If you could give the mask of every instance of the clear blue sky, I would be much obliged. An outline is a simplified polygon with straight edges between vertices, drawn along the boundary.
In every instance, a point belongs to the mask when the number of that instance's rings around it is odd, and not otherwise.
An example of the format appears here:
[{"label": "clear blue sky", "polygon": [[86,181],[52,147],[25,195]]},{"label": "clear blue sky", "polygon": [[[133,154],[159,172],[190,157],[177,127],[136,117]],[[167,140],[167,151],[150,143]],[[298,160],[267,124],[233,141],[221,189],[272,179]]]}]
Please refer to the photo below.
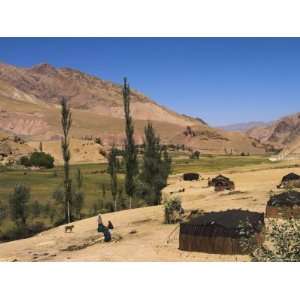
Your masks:
[{"label": "clear blue sky", "polygon": [[240,122],[255,121],[269,121],[284,115],[300,111],[300,38],[291,39],[287,38],[187,38],[10,38],[0,38],[0,61],[11,64],[28,67],[35,64],[46,62],[58,67],[65,66],[75,68],[111,81],[121,83],[123,77],[127,76],[132,87],[142,92],[157,102],[178,112],[200,117],[212,125],[222,125]]}]

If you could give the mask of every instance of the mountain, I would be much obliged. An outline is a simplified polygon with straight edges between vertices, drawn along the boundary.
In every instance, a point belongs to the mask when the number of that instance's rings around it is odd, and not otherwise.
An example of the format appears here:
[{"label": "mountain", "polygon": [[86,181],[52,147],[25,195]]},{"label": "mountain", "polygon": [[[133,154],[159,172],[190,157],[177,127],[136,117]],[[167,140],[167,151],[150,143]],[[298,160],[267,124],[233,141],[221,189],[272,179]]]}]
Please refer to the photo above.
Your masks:
[{"label": "mountain", "polygon": [[[21,68],[6,64],[0,64],[0,127],[5,131],[15,135],[21,136],[27,141],[42,141],[45,146],[49,143],[54,141],[58,143],[61,135],[60,114],[60,108],[59,103],[62,96],[69,99],[73,115],[73,124],[71,133],[73,140],[95,140],[95,137],[100,137],[103,145],[107,147],[113,143],[122,146],[124,139],[124,120],[122,90],[122,86],[101,79],[70,68],[56,68],[48,64],[41,64],[28,68]],[[239,133],[229,133],[222,130],[209,127],[202,119],[189,117],[175,112],[158,104],[138,91],[132,89],[131,98],[131,110],[135,124],[135,136],[137,143],[142,143],[143,132],[146,122],[151,121],[165,143],[183,143],[188,147],[200,149],[200,151],[211,153],[224,153],[225,149],[231,149],[235,153],[245,152],[256,153],[264,153],[264,149],[250,138]],[[184,134],[188,128],[192,128],[193,136]],[[94,148],[89,156],[93,157]],[[89,159],[87,154],[85,161]]]},{"label": "mountain", "polygon": [[290,157],[294,154],[300,153],[300,112],[292,115],[286,116],[276,121],[269,125],[263,126],[259,126],[251,129],[246,132],[248,136],[257,140],[261,143],[273,148],[279,151],[279,156],[282,158]]},{"label": "mountain", "polygon": [[246,132],[252,128],[257,127],[261,127],[269,125],[270,123],[261,122],[255,121],[251,122],[243,123],[241,123],[232,124],[221,126],[216,127],[224,130],[227,131],[233,131]]}]

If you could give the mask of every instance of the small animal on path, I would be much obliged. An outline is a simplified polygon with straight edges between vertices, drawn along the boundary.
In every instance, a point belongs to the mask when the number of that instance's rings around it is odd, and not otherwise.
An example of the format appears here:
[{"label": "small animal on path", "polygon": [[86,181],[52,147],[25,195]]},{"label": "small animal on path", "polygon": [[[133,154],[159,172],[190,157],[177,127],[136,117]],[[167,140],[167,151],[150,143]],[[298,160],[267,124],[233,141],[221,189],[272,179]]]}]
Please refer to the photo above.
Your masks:
[{"label": "small animal on path", "polygon": [[74,225],[66,225],[65,228],[65,233],[69,232],[73,232],[72,231],[74,227]]}]

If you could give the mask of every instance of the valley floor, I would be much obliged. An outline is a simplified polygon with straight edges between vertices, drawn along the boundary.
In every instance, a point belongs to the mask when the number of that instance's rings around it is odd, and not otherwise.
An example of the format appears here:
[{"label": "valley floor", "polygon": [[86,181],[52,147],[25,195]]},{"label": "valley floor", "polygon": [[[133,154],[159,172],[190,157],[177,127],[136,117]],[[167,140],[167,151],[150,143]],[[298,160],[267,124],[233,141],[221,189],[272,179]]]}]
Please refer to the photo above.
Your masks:
[{"label": "valley floor", "polygon": [[[31,238],[0,244],[0,261],[246,261],[250,259],[246,256],[236,255],[218,255],[194,252],[178,251],[178,225],[163,225],[163,206],[155,206],[122,211],[103,215],[104,224],[111,220],[115,227],[113,234],[113,241],[109,243],[104,243],[102,235],[97,233],[97,221],[96,217],[91,218],[76,222],[73,233],[64,233],[64,225],[41,233]],[[169,184],[164,191],[167,196],[172,191],[176,191],[180,188],[185,188],[185,192],[179,194],[182,199],[184,209],[198,209],[206,211],[218,211],[233,208],[241,208],[264,213],[266,203],[269,197],[270,190],[276,191],[276,186],[284,175],[290,172],[299,172],[299,168],[289,168],[285,167],[273,169],[265,169],[260,167],[256,169],[225,172],[224,175],[228,176],[234,180],[238,193],[221,192],[217,193],[211,188],[207,188],[207,180],[201,180],[197,182],[184,182],[179,175],[170,177]],[[203,174],[205,179],[215,174]]]}]

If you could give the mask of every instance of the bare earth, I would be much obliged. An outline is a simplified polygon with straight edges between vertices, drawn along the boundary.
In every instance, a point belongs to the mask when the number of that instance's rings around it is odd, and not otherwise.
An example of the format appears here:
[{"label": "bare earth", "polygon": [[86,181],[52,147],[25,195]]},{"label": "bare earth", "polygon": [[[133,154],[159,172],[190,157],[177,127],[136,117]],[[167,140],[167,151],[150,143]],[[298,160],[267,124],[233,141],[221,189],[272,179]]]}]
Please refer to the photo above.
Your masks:
[{"label": "bare earth", "polygon": [[[31,238],[0,244],[0,261],[247,261],[249,257],[238,255],[216,255],[203,253],[182,251],[178,250],[178,225],[163,225],[163,210],[161,206],[134,209],[103,215],[104,222],[111,220],[115,227],[113,234],[113,241],[109,243],[104,243],[102,235],[96,232],[97,222],[96,217],[76,222],[73,233],[64,233],[64,226],[49,230]],[[235,180],[236,188],[236,193],[223,192],[217,193],[211,188],[207,188],[207,180],[201,180],[197,182],[182,182],[179,176],[170,177],[170,183],[164,191],[164,195],[170,195],[170,191],[174,191],[184,187],[186,191],[181,194],[184,209],[201,209],[205,211],[218,211],[233,208],[242,208],[260,212],[264,212],[270,189],[276,192],[276,186],[284,175],[290,172],[299,172],[297,168],[284,168],[280,169],[241,171],[239,173],[229,172],[224,174]],[[216,174],[204,174],[205,178]]]}]

